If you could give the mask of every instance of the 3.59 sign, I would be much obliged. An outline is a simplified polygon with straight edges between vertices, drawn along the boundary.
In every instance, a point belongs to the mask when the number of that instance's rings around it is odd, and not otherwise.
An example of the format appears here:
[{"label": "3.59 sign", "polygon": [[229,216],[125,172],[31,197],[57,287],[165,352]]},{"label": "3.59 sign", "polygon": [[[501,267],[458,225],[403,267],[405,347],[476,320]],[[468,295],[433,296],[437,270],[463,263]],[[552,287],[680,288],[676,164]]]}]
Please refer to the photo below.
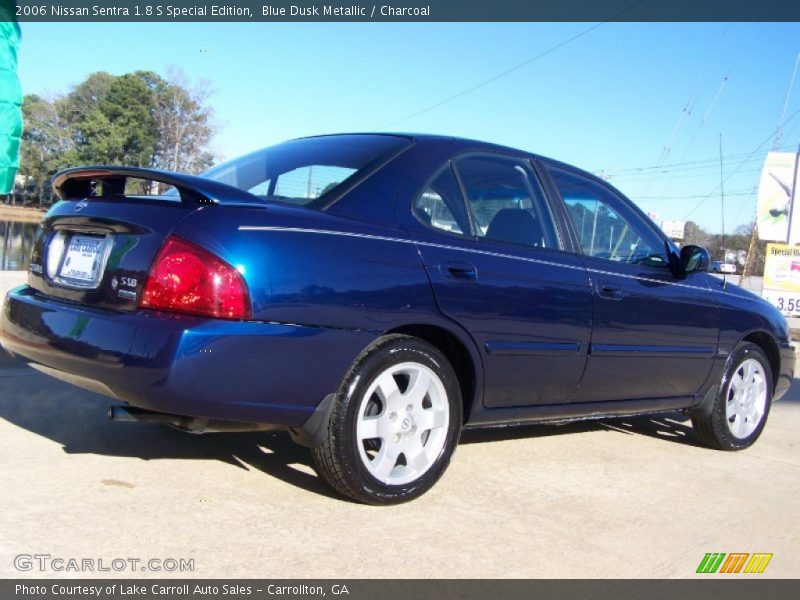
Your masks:
[{"label": "3.59 sign", "polygon": [[762,295],[763,297],[777,307],[780,312],[787,316],[791,316],[800,315],[800,293],[794,292],[790,292],[779,290],[763,290]]},{"label": "3.59 sign", "polygon": [[777,299],[777,306],[782,312],[786,312],[790,314],[797,312],[798,304],[798,300],[795,298],[786,298],[783,296],[779,296]]}]

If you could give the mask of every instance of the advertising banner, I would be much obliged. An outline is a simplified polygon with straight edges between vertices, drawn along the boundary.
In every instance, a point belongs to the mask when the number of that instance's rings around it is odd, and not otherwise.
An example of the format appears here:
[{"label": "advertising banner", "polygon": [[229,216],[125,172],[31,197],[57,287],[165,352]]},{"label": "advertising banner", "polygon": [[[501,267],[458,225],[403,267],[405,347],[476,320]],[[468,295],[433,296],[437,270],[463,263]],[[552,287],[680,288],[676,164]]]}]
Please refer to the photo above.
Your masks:
[{"label": "advertising banner", "polygon": [[786,315],[795,315],[800,314],[800,246],[793,246],[786,244],[773,244],[767,244],[762,296],[773,304]]},{"label": "advertising banner", "polygon": [[685,233],[685,221],[669,220],[664,220],[661,224],[662,231],[670,238],[674,240],[683,240]]},{"label": "advertising banner", "polygon": [[761,240],[785,242],[789,240],[789,219],[800,220],[800,215],[795,214],[791,206],[794,183],[796,154],[783,152],[769,152],[765,161],[760,180],[757,201],[757,215],[759,236]]},{"label": "advertising banner", "polygon": [[0,196],[10,193],[13,189],[16,174],[19,167],[19,150],[22,131],[22,94],[17,73],[17,50],[20,38],[20,30],[7,7],[0,7]]}]

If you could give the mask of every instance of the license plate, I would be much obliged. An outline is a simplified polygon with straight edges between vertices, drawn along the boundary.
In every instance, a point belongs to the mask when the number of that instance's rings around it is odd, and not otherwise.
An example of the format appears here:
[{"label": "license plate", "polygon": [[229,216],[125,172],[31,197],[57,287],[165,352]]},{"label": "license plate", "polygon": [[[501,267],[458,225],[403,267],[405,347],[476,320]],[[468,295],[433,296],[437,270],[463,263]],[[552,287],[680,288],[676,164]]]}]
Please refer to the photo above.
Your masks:
[{"label": "license plate", "polygon": [[62,279],[85,285],[96,285],[100,278],[105,246],[105,238],[74,235],[69,241],[59,274]]}]

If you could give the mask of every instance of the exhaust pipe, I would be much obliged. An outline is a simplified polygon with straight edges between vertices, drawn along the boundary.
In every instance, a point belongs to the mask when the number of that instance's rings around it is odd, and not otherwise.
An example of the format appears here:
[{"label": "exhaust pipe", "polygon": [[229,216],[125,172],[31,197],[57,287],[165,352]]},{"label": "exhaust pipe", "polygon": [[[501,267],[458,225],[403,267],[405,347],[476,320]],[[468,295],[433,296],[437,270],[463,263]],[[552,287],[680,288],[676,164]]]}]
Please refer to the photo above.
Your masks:
[{"label": "exhaust pipe", "polygon": [[136,407],[126,406],[110,406],[107,413],[108,419],[113,421],[122,422],[153,423],[168,425],[185,432],[197,434],[208,433],[269,431],[283,429],[279,426],[265,423],[229,421],[162,413]]},{"label": "exhaust pipe", "polygon": [[113,421],[128,422],[155,423],[170,424],[181,417],[174,415],[167,414],[134,407],[120,406],[110,406],[107,413],[108,419]]}]

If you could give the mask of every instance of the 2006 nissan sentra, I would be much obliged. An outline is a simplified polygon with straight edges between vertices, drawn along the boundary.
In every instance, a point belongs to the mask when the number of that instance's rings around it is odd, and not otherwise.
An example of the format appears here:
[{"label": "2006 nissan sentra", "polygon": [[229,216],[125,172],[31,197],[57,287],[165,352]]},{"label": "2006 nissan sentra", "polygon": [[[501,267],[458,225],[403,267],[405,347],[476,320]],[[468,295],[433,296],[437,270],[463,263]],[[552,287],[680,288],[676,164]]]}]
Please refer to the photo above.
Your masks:
[{"label": "2006 nissan sentra", "polygon": [[[319,474],[341,493],[367,503],[393,503],[417,497],[433,485],[448,465],[463,428],[685,410],[701,440],[710,447],[732,451],[749,447],[764,429],[771,403],[788,389],[795,364],[786,320],[766,301],[706,273],[709,254],[694,245],[678,249],[642,212],[607,183],[572,166],[514,149],[449,137],[349,133],[288,141],[214,168],[201,177],[124,167],[84,167],[59,173],[52,184],[62,199],[49,210],[37,232],[27,284],[9,292],[0,323],[1,345],[47,374],[118,399],[111,418],[166,423],[191,431],[288,429],[297,442],[311,447]],[[135,195],[139,179],[173,187],[160,196]]]}]

